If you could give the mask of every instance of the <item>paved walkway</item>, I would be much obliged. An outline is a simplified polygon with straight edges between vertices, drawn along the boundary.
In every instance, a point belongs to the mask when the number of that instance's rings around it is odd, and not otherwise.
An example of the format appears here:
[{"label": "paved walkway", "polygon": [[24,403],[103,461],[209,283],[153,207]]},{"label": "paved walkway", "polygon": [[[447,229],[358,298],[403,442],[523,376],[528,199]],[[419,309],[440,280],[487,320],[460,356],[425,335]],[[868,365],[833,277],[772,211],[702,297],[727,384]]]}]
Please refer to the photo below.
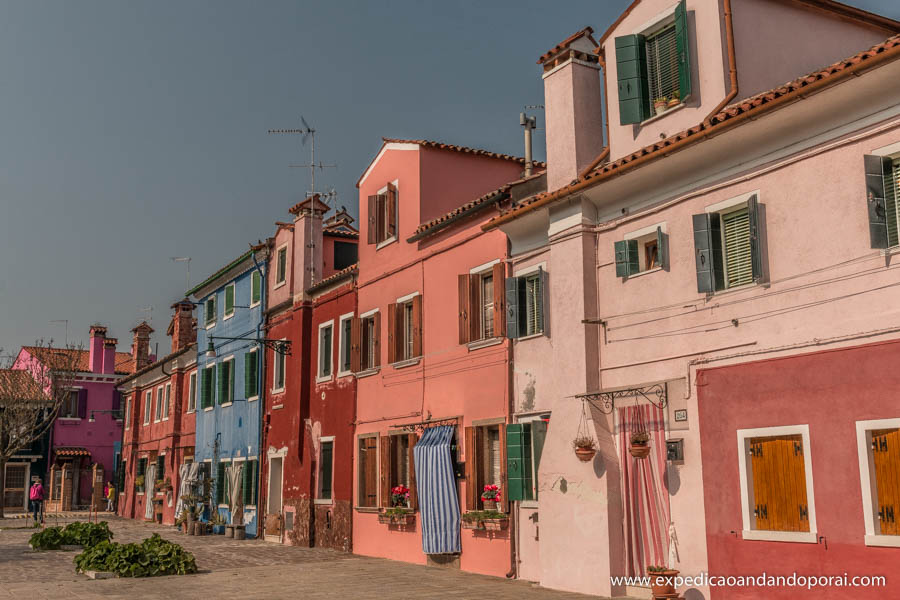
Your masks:
[{"label": "paved walkway", "polygon": [[[281,546],[253,540],[235,541],[221,536],[187,537],[168,527],[102,515],[114,529],[114,541],[125,542],[139,541],[155,532],[182,545],[194,554],[201,572],[196,575],[142,578],[123,578],[93,581],[75,573],[73,561],[76,552],[30,552],[26,542],[34,530],[23,528],[23,520],[0,520],[0,599],[32,599],[79,600],[83,599],[162,600],[189,598],[196,600],[245,600],[249,598],[279,599],[366,598],[414,598],[418,600],[453,598],[488,598],[496,600],[582,600],[595,597],[546,590],[522,581],[513,581],[450,570],[345,554],[327,550]],[[48,525],[56,525],[56,519],[48,519]],[[74,519],[59,519],[60,524]]]}]

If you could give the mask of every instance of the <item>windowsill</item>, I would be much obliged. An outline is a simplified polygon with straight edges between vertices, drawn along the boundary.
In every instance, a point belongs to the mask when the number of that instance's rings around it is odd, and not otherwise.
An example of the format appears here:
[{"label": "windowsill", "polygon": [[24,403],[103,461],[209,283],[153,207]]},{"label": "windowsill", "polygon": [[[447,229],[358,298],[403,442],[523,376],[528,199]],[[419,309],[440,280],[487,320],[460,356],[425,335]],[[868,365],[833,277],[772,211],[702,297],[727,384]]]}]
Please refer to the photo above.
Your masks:
[{"label": "windowsill", "polygon": [[767,541],[805,543],[818,543],[817,532],[792,532],[759,530],[742,530],[742,537],[744,540]]},{"label": "windowsill", "polygon": [[900,535],[887,535],[878,534],[874,535],[865,535],[865,546],[891,547],[896,547],[900,548]]},{"label": "windowsill", "polygon": [[331,505],[333,504],[333,500],[331,499],[314,499],[314,504],[317,505]]},{"label": "windowsill", "polygon": [[226,321],[230,319],[234,316],[234,312],[230,313],[223,316],[223,321]]},{"label": "windowsill", "polygon": [[317,376],[316,379],[316,383],[318,384],[332,381],[333,379],[333,375],[328,374],[330,375],[324,376]]},{"label": "windowsill", "polygon": [[208,412],[214,410],[214,407],[210,406],[203,409],[204,412]]},{"label": "windowsill", "polygon": [[355,374],[356,378],[359,379],[375,375],[379,373],[381,367],[377,367],[361,371]]},{"label": "windowsill", "polygon": [[144,422],[142,425],[142,427],[146,427],[150,425],[150,423],[148,422]]},{"label": "windowsill", "polygon": [[519,507],[522,509],[535,510],[539,509],[539,502],[534,500],[529,500],[525,501],[520,501]]},{"label": "windowsill", "polygon": [[349,370],[345,370],[347,371],[339,371],[338,374],[338,378],[341,378],[354,375],[353,374],[353,372]]},{"label": "windowsill", "polygon": [[272,389],[271,392],[271,394],[280,394],[284,393],[285,389],[286,388],[282,387],[280,388]]},{"label": "windowsill", "polygon": [[376,251],[381,249],[386,246],[397,241],[397,237],[395,236],[391,236],[393,237],[388,238],[381,242],[376,244]]},{"label": "windowsill", "polygon": [[546,337],[543,332],[540,332],[536,333],[525,336],[520,337],[514,339],[518,342],[529,340],[542,337]]},{"label": "windowsill", "polygon": [[261,305],[261,301],[256,301],[258,302],[252,303],[249,306],[251,309]]},{"label": "windowsill", "polygon": [[748,290],[757,286],[762,286],[767,287],[767,285],[759,282],[753,282],[741,285],[716,291],[710,294],[706,294],[707,298],[720,297],[730,294]]},{"label": "windowsill", "polygon": [[191,414],[196,412],[196,409],[188,409],[185,414]]},{"label": "windowsill", "polygon": [[662,267],[653,267],[655,268],[645,270],[628,276],[625,281],[638,277],[663,270]]},{"label": "windowsill", "polygon": [[144,494],[144,492],[135,492],[136,495],[143,496]]},{"label": "windowsill", "polygon": [[79,417],[59,417],[58,420],[61,421],[80,421],[83,420]]},{"label": "windowsill", "polygon": [[232,406],[233,402],[234,401],[230,402],[223,403],[219,405],[221,409],[222,408]]},{"label": "windowsill", "polygon": [[503,343],[505,338],[499,337],[493,337],[489,338],[480,340],[473,342],[467,343],[468,350],[471,351],[491,346],[497,345]]},{"label": "windowsill", "polygon": [[165,422],[169,420],[169,417],[166,417],[161,420],[164,422]]},{"label": "windowsill", "polygon": [[670,108],[659,114],[657,114],[650,118],[646,120],[639,123],[640,128],[647,125],[683,108],[687,105],[683,102],[678,105],[674,107]]},{"label": "windowsill", "polygon": [[391,364],[392,367],[396,369],[400,369],[416,365],[421,362],[421,357],[414,357],[414,358],[402,360]]},{"label": "windowsill", "polygon": [[279,282],[275,282],[277,283],[273,286],[273,290],[278,289],[286,285],[286,279]]},{"label": "windowsill", "polygon": [[353,509],[360,513],[367,513],[376,514],[380,512],[380,509],[377,507],[360,507],[358,506]]},{"label": "windowsill", "polygon": [[274,405],[270,408],[273,410],[283,409],[284,405],[282,404],[277,404],[279,405]]},{"label": "windowsill", "polygon": [[257,395],[246,399],[247,402],[251,402],[256,401],[259,399],[259,396]]},{"label": "windowsill", "polygon": [[214,321],[210,323],[208,323],[205,325],[205,329],[208,330],[216,326],[216,322]]}]

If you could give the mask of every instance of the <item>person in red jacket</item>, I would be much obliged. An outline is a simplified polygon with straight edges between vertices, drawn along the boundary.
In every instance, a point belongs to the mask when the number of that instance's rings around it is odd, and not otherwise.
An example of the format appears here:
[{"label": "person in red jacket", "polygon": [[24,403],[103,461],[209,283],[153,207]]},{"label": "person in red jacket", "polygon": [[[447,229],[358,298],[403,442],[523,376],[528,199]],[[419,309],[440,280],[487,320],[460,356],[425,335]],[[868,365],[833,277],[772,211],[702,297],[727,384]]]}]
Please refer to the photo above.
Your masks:
[{"label": "person in red jacket", "polygon": [[29,492],[29,497],[32,507],[34,521],[37,522],[40,516],[40,522],[43,523],[43,512],[42,508],[44,497],[44,490],[39,478],[34,480]]}]

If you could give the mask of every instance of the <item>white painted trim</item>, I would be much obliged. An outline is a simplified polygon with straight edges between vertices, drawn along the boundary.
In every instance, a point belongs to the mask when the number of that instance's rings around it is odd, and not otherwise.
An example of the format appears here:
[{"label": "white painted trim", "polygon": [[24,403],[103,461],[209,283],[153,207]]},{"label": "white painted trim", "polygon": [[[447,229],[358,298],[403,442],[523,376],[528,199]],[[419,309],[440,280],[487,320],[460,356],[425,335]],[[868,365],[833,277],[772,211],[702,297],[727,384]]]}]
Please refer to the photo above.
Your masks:
[{"label": "white painted trim", "polygon": [[[275,285],[272,289],[276,289],[286,284],[289,266],[288,265],[288,242],[286,242],[275,249]],[[278,272],[279,254],[281,250],[285,250],[285,264],[284,279],[280,280],[277,279],[279,275]]]},{"label": "white painted trim", "polygon": [[380,312],[378,308],[376,308],[368,311],[359,315],[359,318],[362,319],[370,317],[379,312]]},{"label": "white painted trim", "polygon": [[[257,385],[256,391],[255,395],[246,398],[246,401],[249,402],[255,401],[259,399],[259,386]],[[250,354],[254,354],[258,352],[258,348],[254,348],[246,353]],[[255,360],[257,363],[257,367],[259,367],[259,358],[257,353]],[[257,381],[259,374],[257,371]]]},{"label": "white painted trim", "polygon": [[655,235],[659,227],[663,233],[667,233],[667,223],[663,221],[631,232],[624,235],[624,240],[628,240],[635,239],[653,234]]},{"label": "white painted trim", "polygon": [[[251,271],[250,280],[250,297],[251,301],[249,304],[249,308],[254,308],[261,304],[263,283],[263,275],[255,268]],[[252,298],[253,294],[253,278],[254,274],[258,274],[260,278],[260,300],[253,302]]]},{"label": "white painted trim", "polygon": [[405,303],[411,301],[414,297],[422,295],[418,290],[414,292],[403,296],[396,299],[397,304]]},{"label": "white painted trim", "polygon": [[[781,426],[737,430],[737,439],[741,498],[742,534],[743,539],[812,543],[817,543],[817,528],[808,423],[799,425]],[[794,435],[801,435],[803,445],[809,527],[810,532],[790,532],[755,530],[752,526],[752,516],[750,496],[751,478],[748,467],[749,439],[757,437],[768,437]]]},{"label": "white painted trim", "polygon": [[376,245],[376,251],[397,241],[397,236],[395,235],[384,240]]},{"label": "white painted trim", "polygon": [[[664,118],[670,114],[686,107],[686,103],[682,102],[681,103],[673,107],[667,109],[661,113],[655,114],[649,118],[642,121],[638,124],[639,128],[645,126],[653,122]],[[653,109],[653,105],[652,101],[650,105]]]},{"label": "white painted trim", "polygon": [[674,22],[674,14],[678,3],[675,3],[657,14],[649,20],[632,31],[632,33],[648,36],[652,35],[658,31],[671,24],[668,21]]},{"label": "white painted trim", "polygon": [[878,429],[887,429],[900,428],[900,418],[856,421],[856,432],[862,502],[865,530],[865,545],[881,546],[886,545],[895,546],[883,538],[896,539],[896,547],[900,547],[900,536],[882,535],[876,532],[875,521],[877,497],[873,458],[871,452],[872,441],[870,431]]},{"label": "white painted trim", "polygon": [[[316,384],[333,380],[335,371],[334,358],[334,336],[335,330],[334,326],[335,320],[331,320],[319,323],[317,331],[317,352],[316,375]],[[331,354],[331,372],[327,375],[321,374],[322,350],[322,329],[331,328],[331,346],[329,350]]]},{"label": "white painted trim", "polygon": [[479,274],[492,268],[496,264],[500,263],[500,259],[495,259],[493,260],[478,266],[470,269],[469,274]]},{"label": "white painted trim", "polygon": [[407,151],[412,150],[419,150],[419,144],[403,143],[388,143],[383,145],[376,156],[369,165],[358,182],[357,187],[361,188],[369,175],[386,151],[391,150],[403,150]]},{"label": "white painted trim", "polygon": [[367,377],[378,374],[380,371],[380,367],[376,367],[368,369],[358,372],[354,373],[355,377],[359,379]]},{"label": "white painted trim", "polygon": [[542,261],[542,262],[514,271],[514,277],[521,277],[529,275],[537,272],[542,269],[542,270],[547,271],[547,261]]},{"label": "white painted trim", "polygon": [[634,274],[630,274],[627,279],[633,279],[640,276],[652,273],[663,270],[662,267],[655,267],[652,269],[645,270]]},{"label": "white painted trim", "polygon": [[471,342],[467,344],[468,350],[471,351],[499,344],[500,344],[507,338],[499,337],[491,337],[493,338],[488,338]]},{"label": "white painted trim", "polygon": [[[338,316],[338,365],[337,376],[338,378],[352,375],[352,370],[342,370],[341,367],[344,347],[343,332],[344,327],[343,326],[344,322],[353,318],[354,314],[355,313],[351,312]],[[346,344],[350,345],[350,340],[348,339]]]},{"label": "white painted trim", "polygon": [[165,410],[161,421],[169,421],[169,414],[171,410],[172,402],[171,394],[172,386],[170,382],[167,382],[165,385],[163,404]]},{"label": "white painted trim", "polygon": [[865,546],[886,547],[895,547],[900,548],[900,536],[896,535],[877,535],[865,535]]},{"label": "white painted trim", "polygon": [[542,74],[542,80],[546,79],[555,73],[561,70],[570,64],[576,64],[597,70],[601,70],[599,64],[589,62],[575,58],[569,58],[562,63]]},{"label": "white painted trim", "polygon": [[233,304],[230,314],[225,312],[227,309],[224,302],[227,288],[233,288],[233,303],[236,303],[237,299],[236,292],[236,283],[237,282],[233,281],[222,287],[223,299],[223,321],[229,319],[233,317],[235,313],[235,308]]},{"label": "white painted trim", "polygon": [[[274,352],[272,374],[272,384],[271,393],[275,394],[284,392],[286,384],[286,370],[287,366],[286,361],[286,356],[277,352]],[[283,383],[281,387],[275,387],[278,378],[277,376],[278,370],[277,368],[280,361],[283,361],[283,366],[281,367]],[[279,341],[286,341],[286,337],[282,337]]]},{"label": "white painted trim", "polygon": [[869,154],[885,157],[889,157],[894,158],[900,156],[900,142],[897,142],[871,151]]},{"label": "white painted trim", "polygon": [[735,208],[747,203],[750,198],[756,194],[758,202],[760,199],[760,189],[744,193],[732,198],[724,200],[712,205],[705,207],[705,213],[720,213],[725,212],[729,209]]}]

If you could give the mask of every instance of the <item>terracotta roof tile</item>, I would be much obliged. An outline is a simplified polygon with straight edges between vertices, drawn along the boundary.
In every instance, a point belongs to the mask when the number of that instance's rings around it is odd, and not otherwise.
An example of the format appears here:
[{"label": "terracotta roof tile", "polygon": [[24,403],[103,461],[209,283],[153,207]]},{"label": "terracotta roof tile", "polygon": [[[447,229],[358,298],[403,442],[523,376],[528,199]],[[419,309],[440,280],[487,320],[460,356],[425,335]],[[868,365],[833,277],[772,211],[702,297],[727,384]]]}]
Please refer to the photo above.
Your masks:
[{"label": "terracotta roof tile", "polygon": [[540,206],[566,195],[575,189],[583,189],[591,179],[604,179],[616,173],[628,170],[637,159],[653,155],[653,160],[665,157],[666,149],[675,144],[694,137],[699,141],[706,138],[700,134],[719,127],[741,115],[748,113],[763,113],[768,111],[772,102],[790,94],[798,96],[810,85],[821,81],[828,85],[843,80],[842,73],[889,51],[893,54],[885,59],[892,60],[900,57],[900,35],[895,35],[883,42],[855,55],[817,71],[790,81],[778,87],[739,101],[725,107],[719,112],[700,123],[638,150],[615,161],[606,163],[585,174],[566,186],[557,190],[541,193],[525,199],[493,218],[482,227],[489,229],[495,227],[501,219],[505,221],[519,214],[530,212],[535,204]]},{"label": "terracotta roof tile", "polygon": [[593,32],[592,27],[588,26],[574,33],[540,56],[537,61],[537,64],[541,64],[559,52],[568,48],[573,42],[582,37],[586,37],[595,47],[599,46],[592,36]]},{"label": "terracotta roof tile", "polygon": [[358,270],[358,263],[355,263],[327,277],[315,283],[311,286],[307,288],[307,292],[315,291],[341,280],[357,272]]},{"label": "terracotta roof tile", "polygon": [[[428,140],[399,139],[395,138],[382,138],[384,143],[395,143],[416,144],[423,147],[433,148],[483,156],[516,162],[522,164],[526,163],[524,157],[518,157],[486,150],[444,143],[436,141]],[[543,168],[547,165],[542,162],[533,161],[533,166]]]},{"label": "terracotta roof tile", "polygon": [[5,401],[16,399],[26,400],[31,399],[40,399],[44,398],[44,393],[40,386],[29,371],[8,369],[2,369],[0,372],[0,406]]},{"label": "terracotta roof tile", "polygon": [[323,229],[323,234],[324,234],[336,237],[341,237],[354,239],[358,239],[360,233],[351,231],[347,231],[337,227],[327,227]]},{"label": "terracotta roof tile", "polygon": [[[81,372],[90,372],[89,351],[85,350],[26,346],[22,348],[52,368],[68,369],[72,368]],[[115,369],[115,374],[130,374],[133,370],[133,359],[131,353],[116,352]]]}]

